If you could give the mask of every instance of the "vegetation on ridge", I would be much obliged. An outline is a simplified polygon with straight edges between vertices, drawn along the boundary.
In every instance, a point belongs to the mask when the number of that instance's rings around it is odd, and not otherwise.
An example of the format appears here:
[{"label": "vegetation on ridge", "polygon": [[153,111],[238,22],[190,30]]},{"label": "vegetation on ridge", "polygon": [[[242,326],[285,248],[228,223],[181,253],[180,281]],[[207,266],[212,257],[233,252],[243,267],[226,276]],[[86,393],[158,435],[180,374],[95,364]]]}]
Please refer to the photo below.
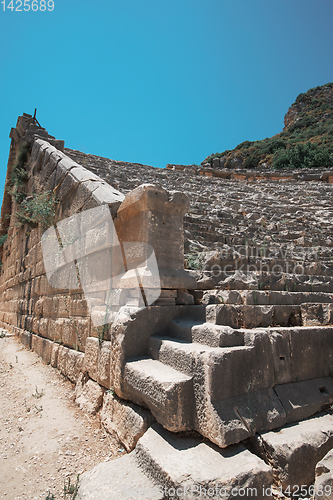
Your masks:
[{"label": "vegetation on ridge", "polygon": [[292,169],[299,168],[333,167],[333,82],[311,89],[304,93],[299,94],[295,102],[289,109],[285,117],[285,127],[282,132],[272,137],[259,141],[245,141],[238,145],[235,149],[213,154],[206,158],[203,163],[213,164],[214,158],[220,158],[218,168],[230,168],[239,167],[246,168],[271,167],[279,169],[284,168]]}]

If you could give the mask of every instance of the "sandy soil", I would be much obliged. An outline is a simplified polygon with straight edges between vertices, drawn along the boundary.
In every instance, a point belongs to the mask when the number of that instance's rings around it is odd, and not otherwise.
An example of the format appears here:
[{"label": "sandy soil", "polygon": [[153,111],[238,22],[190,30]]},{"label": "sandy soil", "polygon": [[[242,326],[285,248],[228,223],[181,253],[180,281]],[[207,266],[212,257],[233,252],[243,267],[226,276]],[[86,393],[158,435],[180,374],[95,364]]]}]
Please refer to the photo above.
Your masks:
[{"label": "sandy soil", "polygon": [[74,401],[74,386],[55,369],[45,363],[33,352],[23,347],[14,336],[0,338],[0,498],[8,500],[65,499],[69,500],[73,496],[64,494],[64,484],[69,480],[75,484],[78,475],[102,462],[120,457],[125,451],[115,437],[108,434],[101,428],[98,417],[88,417],[79,409]]}]

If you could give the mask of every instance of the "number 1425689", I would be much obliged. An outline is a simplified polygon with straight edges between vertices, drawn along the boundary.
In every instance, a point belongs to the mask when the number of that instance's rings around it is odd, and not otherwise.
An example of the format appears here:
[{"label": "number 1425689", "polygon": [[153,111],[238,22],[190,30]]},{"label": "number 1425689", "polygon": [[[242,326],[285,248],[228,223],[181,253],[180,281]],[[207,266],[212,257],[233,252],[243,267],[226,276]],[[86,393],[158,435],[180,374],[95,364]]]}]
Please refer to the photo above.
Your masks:
[{"label": "number 1425689", "polygon": [[54,11],[54,0],[15,0],[17,1],[11,0],[4,0],[0,3],[3,5],[3,11],[8,10],[19,12],[26,11],[35,11],[33,12],[40,11]]}]

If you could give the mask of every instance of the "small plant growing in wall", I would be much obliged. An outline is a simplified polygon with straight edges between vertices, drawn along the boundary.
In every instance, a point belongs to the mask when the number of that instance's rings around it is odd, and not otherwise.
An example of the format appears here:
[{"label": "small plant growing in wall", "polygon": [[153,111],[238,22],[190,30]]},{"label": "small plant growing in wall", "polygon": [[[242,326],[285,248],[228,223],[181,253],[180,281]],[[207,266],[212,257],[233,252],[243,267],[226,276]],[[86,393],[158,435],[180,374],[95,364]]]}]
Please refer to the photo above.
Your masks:
[{"label": "small plant growing in wall", "polygon": [[55,223],[56,213],[56,207],[59,202],[56,198],[55,194],[51,191],[47,191],[44,193],[36,194],[32,194],[26,197],[21,203],[18,210],[16,212],[17,219],[20,225],[28,224],[30,227],[35,228],[40,224],[42,225],[43,231]]},{"label": "small plant growing in wall", "polygon": [[29,148],[28,143],[23,143],[20,147],[19,151],[17,155],[16,160],[12,168],[11,175],[11,187],[12,189],[8,192],[12,195],[16,202],[21,203],[27,195],[20,190],[24,185],[28,179],[28,174],[24,166],[28,158]]},{"label": "small plant growing in wall", "polygon": [[0,247],[2,247],[6,241],[8,236],[7,232],[6,234],[1,235],[0,238]]}]

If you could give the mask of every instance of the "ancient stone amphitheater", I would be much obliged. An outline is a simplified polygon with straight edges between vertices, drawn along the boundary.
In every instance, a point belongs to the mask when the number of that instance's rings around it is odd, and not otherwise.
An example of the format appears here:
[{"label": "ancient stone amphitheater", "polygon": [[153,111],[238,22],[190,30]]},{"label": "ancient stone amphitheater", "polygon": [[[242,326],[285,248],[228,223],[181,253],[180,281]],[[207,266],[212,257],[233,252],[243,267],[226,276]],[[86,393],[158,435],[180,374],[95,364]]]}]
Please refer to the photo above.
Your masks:
[{"label": "ancient stone amphitheater", "polygon": [[[216,164],[196,166],[169,165],[164,169],[115,161],[70,150],[40,127],[30,115],[22,115],[10,133],[11,143],[5,193],[1,215],[2,254],[0,310],[0,326],[16,333],[25,344],[76,384],[76,401],[85,413],[98,413],[106,429],[117,434],[129,454],[114,461],[105,462],[81,477],[78,499],[87,499],[247,498],[298,497],[333,498],[333,290],[333,247],[332,216],[333,172],[324,168],[313,171],[227,170]],[[107,234],[108,216],[113,223],[126,265],[106,321],[107,303],[104,275],[109,274]],[[59,241],[57,262],[51,270],[46,263],[44,211],[54,203],[54,241]],[[88,213],[80,249],[73,239],[65,246],[61,228]],[[153,298],[146,249],[152,247],[159,271],[160,287],[158,296]],[[103,218],[93,218],[94,210],[103,210]],[[26,143],[26,156],[16,160]],[[13,173],[19,166],[21,183]],[[126,253],[127,244],[132,243],[131,251]]]}]

